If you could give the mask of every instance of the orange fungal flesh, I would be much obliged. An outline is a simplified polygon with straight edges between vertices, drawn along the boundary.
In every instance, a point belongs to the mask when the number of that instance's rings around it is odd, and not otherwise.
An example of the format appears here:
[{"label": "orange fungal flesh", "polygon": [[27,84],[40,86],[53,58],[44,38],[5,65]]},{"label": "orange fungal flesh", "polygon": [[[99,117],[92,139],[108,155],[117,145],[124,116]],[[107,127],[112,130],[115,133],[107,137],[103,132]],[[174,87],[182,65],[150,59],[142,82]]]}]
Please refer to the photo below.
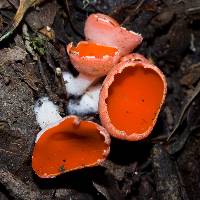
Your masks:
[{"label": "orange fungal flesh", "polygon": [[106,55],[113,56],[116,54],[114,53],[118,50],[115,48],[106,46],[98,45],[94,43],[80,43],[76,46],[78,47],[71,47],[70,51],[72,51],[79,52],[79,56],[89,56],[102,57]]},{"label": "orange fungal flesh", "polygon": [[149,68],[144,68],[140,64],[135,67],[128,67],[124,69],[121,73],[116,75],[114,80],[109,88],[109,94],[106,100],[108,112],[111,122],[117,129],[121,131],[125,131],[127,135],[131,135],[132,133],[136,133],[141,134],[148,130],[148,128],[152,126],[153,121],[155,118],[163,97],[164,85],[162,80],[158,74],[153,70]]},{"label": "orange fungal flesh", "polygon": [[35,146],[33,154],[32,162],[32,166],[37,175],[41,177],[49,177],[60,174],[66,171],[69,171],[77,168],[81,168],[85,166],[94,165],[98,159],[102,159],[104,151],[108,147],[104,140],[104,136],[101,135],[95,124],[90,123],[85,121],[81,121],[79,125],[76,125],[73,118],[71,118],[61,122],[59,125],[49,129],[40,137]]}]

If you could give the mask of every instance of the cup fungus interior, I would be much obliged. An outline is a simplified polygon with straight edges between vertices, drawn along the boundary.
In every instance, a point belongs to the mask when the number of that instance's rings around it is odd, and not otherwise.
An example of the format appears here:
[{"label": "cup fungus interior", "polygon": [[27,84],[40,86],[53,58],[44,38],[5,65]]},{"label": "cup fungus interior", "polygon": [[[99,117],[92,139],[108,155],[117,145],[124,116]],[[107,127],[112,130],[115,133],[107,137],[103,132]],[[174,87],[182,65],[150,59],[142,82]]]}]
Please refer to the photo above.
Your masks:
[{"label": "cup fungus interior", "polygon": [[148,128],[152,126],[154,120],[158,112],[163,98],[164,86],[163,81],[156,71],[150,68],[145,68],[139,64],[134,67],[127,67],[119,74],[115,75],[114,80],[110,86],[108,90],[109,95],[106,100],[108,112],[109,117],[114,127],[121,131],[125,131],[127,135],[131,135],[132,133],[141,134],[148,130]]},{"label": "cup fungus interior", "polygon": [[85,56],[94,56],[98,58],[100,58],[106,55],[113,56],[114,56],[117,51],[117,49],[112,47],[100,45],[98,44],[87,42],[81,42],[75,47],[71,46],[70,52],[78,52],[80,57]]},{"label": "cup fungus interior", "polygon": [[69,118],[63,121],[58,125],[49,129],[43,134],[41,136],[37,142],[34,148],[32,160],[32,166],[37,175],[44,178],[47,177],[52,177],[61,173],[75,169],[82,168],[85,166],[95,165],[98,161],[98,160],[103,158],[103,153],[108,147],[104,140],[106,139],[101,135],[95,124],[85,121],[81,121],[79,125],[74,124],[74,118]]}]

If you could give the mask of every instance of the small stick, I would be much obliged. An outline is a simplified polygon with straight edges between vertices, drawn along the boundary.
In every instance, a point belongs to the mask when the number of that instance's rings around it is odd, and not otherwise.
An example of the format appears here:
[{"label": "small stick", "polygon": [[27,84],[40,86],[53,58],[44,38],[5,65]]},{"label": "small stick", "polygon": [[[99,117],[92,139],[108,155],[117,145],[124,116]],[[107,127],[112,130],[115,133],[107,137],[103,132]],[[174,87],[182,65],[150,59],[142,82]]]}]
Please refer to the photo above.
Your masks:
[{"label": "small stick", "polygon": [[17,11],[15,16],[12,21],[9,27],[6,28],[6,29],[0,37],[0,42],[1,42],[10,36],[18,26],[23,18],[24,16],[24,15],[29,8],[38,4],[43,1],[41,0],[20,0],[20,4]]},{"label": "small stick", "polygon": [[67,13],[69,18],[69,22],[71,26],[73,31],[79,36],[83,39],[84,37],[74,26],[72,21],[71,18],[70,10],[68,0],[66,0],[66,5]]},{"label": "small stick", "polygon": [[199,82],[194,91],[191,97],[187,103],[185,105],[180,115],[177,123],[176,124],[176,125],[173,130],[170,134],[167,139],[168,142],[170,139],[177,130],[179,127],[182,121],[184,116],[185,116],[185,114],[187,111],[189,107],[193,101],[200,92],[200,82]]}]

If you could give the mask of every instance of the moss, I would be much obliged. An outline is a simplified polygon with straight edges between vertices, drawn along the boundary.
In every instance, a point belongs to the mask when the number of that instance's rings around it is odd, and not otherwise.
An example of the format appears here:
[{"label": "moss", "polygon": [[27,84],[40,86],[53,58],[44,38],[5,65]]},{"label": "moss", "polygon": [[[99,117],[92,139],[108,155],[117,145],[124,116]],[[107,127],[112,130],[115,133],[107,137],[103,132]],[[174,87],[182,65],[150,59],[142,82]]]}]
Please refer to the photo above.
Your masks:
[{"label": "moss", "polygon": [[33,37],[31,41],[31,46],[38,54],[42,56],[43,55],[44,55],[46,50],[45,47],[46,41],[47,43],[46,39],[42,38],[44,37],[36,36],[38,37]]}]

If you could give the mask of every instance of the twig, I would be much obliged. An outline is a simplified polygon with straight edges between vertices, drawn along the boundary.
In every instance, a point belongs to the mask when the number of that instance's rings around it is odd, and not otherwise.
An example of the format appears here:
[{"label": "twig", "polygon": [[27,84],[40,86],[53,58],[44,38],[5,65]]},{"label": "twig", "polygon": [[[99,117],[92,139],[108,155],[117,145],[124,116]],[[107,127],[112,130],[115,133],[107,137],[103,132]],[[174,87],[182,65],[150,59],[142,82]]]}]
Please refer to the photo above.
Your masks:
[{"label": "twig", "polygon": [[191,132],[190,128],[187,127],[183,132],[179,138],[174,142],[168,145],[167,147],[168,153],[172,155],[177,153],[182,150],[182,149],[187,141],[191,133]]},{"label": "twig", "polygon": [[199,7],[195,7],[187,9],[186,12],[188,14],[196,14],[200,13],[200,5]]},{"label": "twig", "polygon": [[177,130],[179,127],[182,121],[184,116],[185,116],[185,114],[187,111],[189,107],[193,101],[200,92],[200,80],[196,87],[191,97],[187,103],[185,105],[179,117],[178,122],[177,122],[175,127],[168,137],[167,140],[168,142],[170,139]]},{"label": "twig", "polygon": [[3,30],[3,34],[1,34],[0,38],[0,42],[1,42],[10,36],[18,26],[23,18],[24,16],[24,15],[29,8],[34,5],[38,4],[43,0],[20,0],[20,4],[14,17],[11,23],[5,30],[4,32]]},{"label": "twig", "polygon": [[48,82],[45,75],[43,67],[41,61],[40,57],[38,55],[38,60],[37,58],[38,62],[38,65],[41,76],[46,90],[49,95],[49,96],[53,96],[49,94],[51,94],[51,90],[48,84]]},{"label": "twig", "polygon": [[30,199],[34,200],[38,199],[40,195],[39,192],[30,187],[26,184],[16,177],[6,169],[2,169],[1,167],[0,172],[0,182],[6,189],[13,198],[17,199],[30,200]]},{"label": "twig", "polygon": [[69,17],[69,21],[73,31],[79,36],[83,39],[85,37],[75,28],[71,19],[71,15],[69,5],[68,0],[65,1],[68,17]]},{"label": "twig", "polygon": [[126,22],[130,20],[130,18],[134,16],[134,15],[138,13],[139,9],[144,3],[146,0],[143,0],[139,1],[139,2],[135,9],[134,9],[132,14],[125,18],[125,20],[120,24],[122,25],[126,23]]}]

